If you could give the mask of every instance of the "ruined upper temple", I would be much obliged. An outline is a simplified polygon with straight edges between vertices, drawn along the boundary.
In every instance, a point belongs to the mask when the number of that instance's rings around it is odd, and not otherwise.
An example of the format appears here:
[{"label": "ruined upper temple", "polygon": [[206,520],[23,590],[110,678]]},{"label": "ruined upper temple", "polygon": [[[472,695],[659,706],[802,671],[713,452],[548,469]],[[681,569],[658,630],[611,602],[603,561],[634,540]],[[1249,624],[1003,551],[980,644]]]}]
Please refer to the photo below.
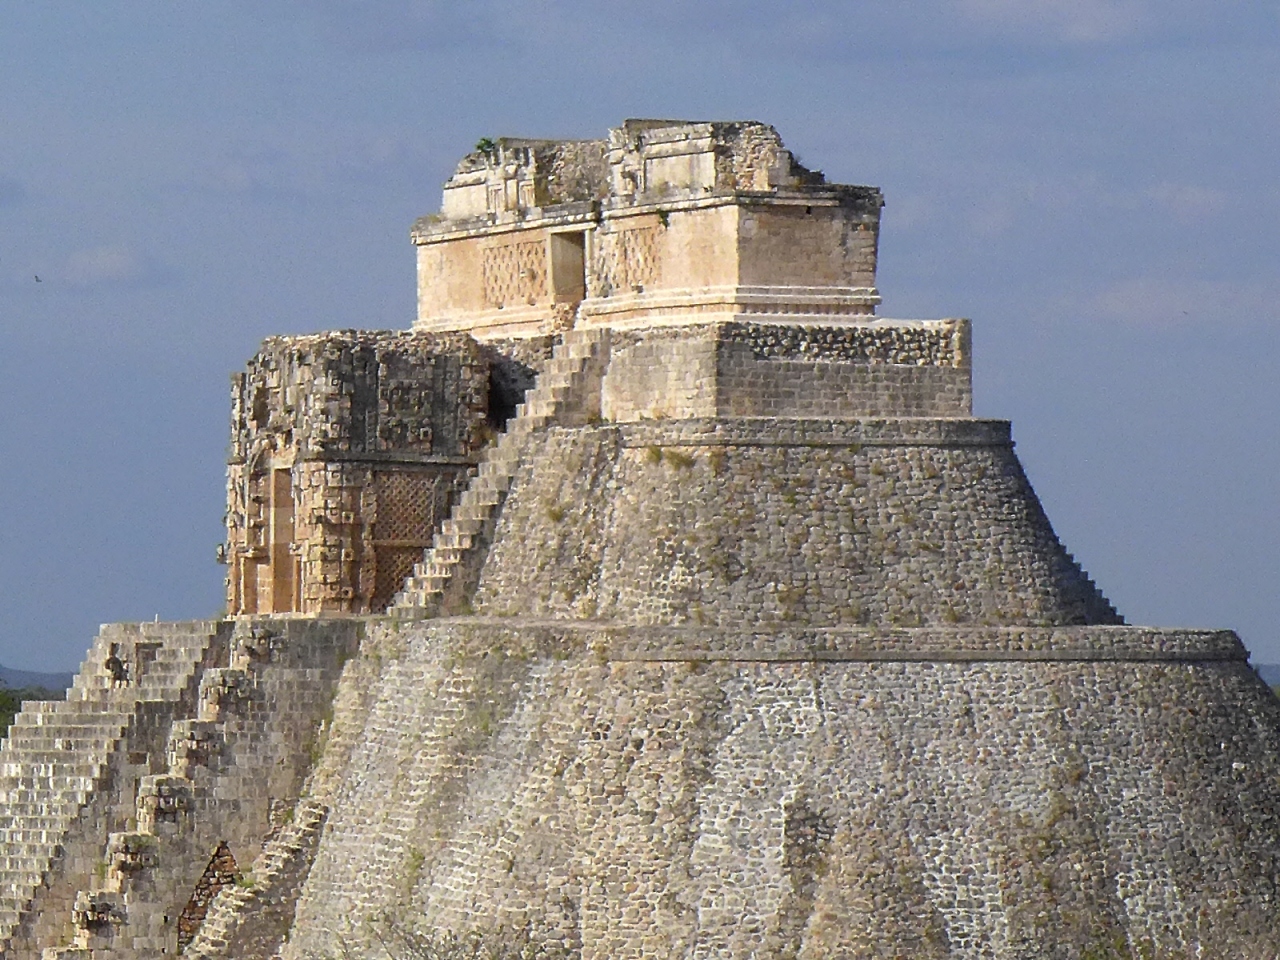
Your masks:
[{"label": "ruined upper temple", "polygon": [[623,329],[668,324],[738,320],[840,323],[866,319],[880,299],[875,287],[877,243],[882,196],[876,188],[826,183],[821,173],[805,169],[784,146],[776,131],[765,124],[629,120],[603,140],[569,141],[506,139],[485,142],[463,159],[445,187],[441,213],[418,220],[411,234],[418,250],[418,331],[464,330],[482,339],[552,333],[569,326]]},{"label": "ruined upper temple", "polygon": [[1128,625],[1057,537],[1014,451],[1009,421],[973,418],[969,321],[879,318],[875,273],[882,196],[875,188],[826,184],[762,124],[629,120],[600,141],[482,140],[446,183],[441,213],[417,221],[418,313],[412,329],[270,337],[233,381],[227,484],[227,614],[211,621],[104,625],[65,702],[26,705],[0,750],[0,956],[17,960],[140,960],[163,956],[249,960],[489,956],[503,960],[792,960],[907,957],[929,960],[1133,960],[1280,957],[1280,709],[1233,632]]}]

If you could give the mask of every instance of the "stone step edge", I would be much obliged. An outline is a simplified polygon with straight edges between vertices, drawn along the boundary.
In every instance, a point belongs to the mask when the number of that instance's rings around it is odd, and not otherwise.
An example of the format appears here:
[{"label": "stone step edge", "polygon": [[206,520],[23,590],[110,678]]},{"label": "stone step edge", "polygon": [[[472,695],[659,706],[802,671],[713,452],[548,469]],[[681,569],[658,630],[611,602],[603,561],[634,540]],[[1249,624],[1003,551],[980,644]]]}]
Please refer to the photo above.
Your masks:
[{"label": "stone step edge", "polygon": [[293,858],[305,852],[318,838],[323,829],[330,811],[329,806],[312,798],[302,797],[295,806],[293,819],[265,844],[249,869],[255,881],[251,887],[224,887],[214,899],[199,929],[182,954],[194,960],[226,956],[229,939],[244,914],[245,907],[272,894],[274,883],[288,867]]},{"label": "stone step edge", "polygon": [[[539,427],[552,420],[576,400],[588,378],[587,365],[598,356],[605,338],[601,331],[564,337],[554,349],[552,358],[523,403],[517,405],[517,416],[481,463],[476,475],[458,500],[441,530],[452,540],[460,534],[474,536],[480,532],[503,501],[520,460],[517,444],[522,436],[530,432],[534,421]],[[434,542],[394,598],[388,612],[409,609],[424,610],[438,606],[455,571],[460,568],[475,546],[474,541],[460,552],[455,543]],[[588,347],[585,356],[574,357],[574,345]],[[463,530],[458,521],[469,520],[476,530]]]}]

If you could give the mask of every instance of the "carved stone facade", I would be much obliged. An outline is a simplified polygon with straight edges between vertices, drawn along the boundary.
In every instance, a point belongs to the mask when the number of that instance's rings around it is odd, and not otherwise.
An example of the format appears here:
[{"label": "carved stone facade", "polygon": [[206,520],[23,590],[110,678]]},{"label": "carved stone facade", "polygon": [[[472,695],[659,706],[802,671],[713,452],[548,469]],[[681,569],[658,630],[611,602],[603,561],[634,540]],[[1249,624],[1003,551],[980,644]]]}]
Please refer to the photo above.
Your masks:
[{"label": "carved stone facade", "polygon": [[599,141],[498,140],[465,157],[445,187],[441,214],[419,219],[412,233],[418,248],[419,314],[415,330],[467,330],[480,339],[554,332],[568,325],[631,328],[670,323],[735,321],[844,323],[867,319],[880,299],[874,285],[882,194],[875,188],[833,184],[798,163],[773,128],[762,124],[630,120]]},{"label": "carved stone facade", "polygon": [[382,332],[344,332],[312,336],[271,338],[233,383],[231,455],[228,472],[228,613],[364,613],[384,609],[421,554],[489,433],[489,357],[470,337]]}]

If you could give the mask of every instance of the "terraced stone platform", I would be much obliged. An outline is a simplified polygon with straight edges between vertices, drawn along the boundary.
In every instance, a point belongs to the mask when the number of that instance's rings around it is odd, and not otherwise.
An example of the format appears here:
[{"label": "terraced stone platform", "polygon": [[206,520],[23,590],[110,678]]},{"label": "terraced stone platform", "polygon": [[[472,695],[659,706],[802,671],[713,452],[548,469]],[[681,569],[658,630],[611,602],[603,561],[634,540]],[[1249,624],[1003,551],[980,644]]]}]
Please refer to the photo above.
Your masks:
[{"label": "terraced stone platform", "polygon": [[462,618],[399,626],[377,641],[378,670],[368,710],[303,894],[286,959],[333,955],[384,914],[441,928],[505,927],[588,958],[797,956],[1034,957],[1271,956],[1280,930],[1275,888],[1280,827],[1280,704],[1253,672],[1234,634],[1115,626],[730,629]]}]

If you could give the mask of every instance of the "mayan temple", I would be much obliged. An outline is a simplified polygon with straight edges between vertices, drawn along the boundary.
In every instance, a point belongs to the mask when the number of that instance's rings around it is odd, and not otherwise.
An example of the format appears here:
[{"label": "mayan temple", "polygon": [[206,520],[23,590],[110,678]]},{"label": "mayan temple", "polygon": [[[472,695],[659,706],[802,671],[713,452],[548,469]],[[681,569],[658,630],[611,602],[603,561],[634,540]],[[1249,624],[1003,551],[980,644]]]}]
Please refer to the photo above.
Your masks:
[{"label": "mayan temple", "polygon": [[876,275],[882,197],[877,188],[826,183],[761,123],[629,120],[600,140],[483,139],[446,182],[441,210],[414,223],[419,311],[411,329],[271,337],[233,380],[226,537],[227,617],[201,622],[104,625],[65,702],[27,704],[0,749],[0,956],[17,960],[414,958],[407,936],[480,935],[512,956],[613,960],[816,960],[828,958],[1166,960],[1280,957],[1280,708],[1232,632],[1129,626],[1056,537],[1015,455],[1009,422],[972,417],[970,321],[881,319]]}]

